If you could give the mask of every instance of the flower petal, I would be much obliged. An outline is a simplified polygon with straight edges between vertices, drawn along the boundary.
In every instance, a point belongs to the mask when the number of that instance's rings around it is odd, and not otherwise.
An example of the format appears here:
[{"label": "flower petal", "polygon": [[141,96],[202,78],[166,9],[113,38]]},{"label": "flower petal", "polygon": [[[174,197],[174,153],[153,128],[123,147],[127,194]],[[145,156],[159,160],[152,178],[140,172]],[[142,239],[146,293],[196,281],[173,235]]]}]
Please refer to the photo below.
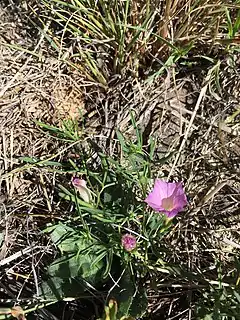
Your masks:
[{"label": "flower petal", "polygon": [[91,200],[91,195],[89,190],[88,189],[88,188],[80,186],[77,189],[79,192],[80,197],[86,202],[89,203]]},{"label": "flower petal", "polygon": [[180,211],[185,207],[183,206],[186,206],[188,202],[187,201],[186,195],[185,194],[181,194],[183,195],[177,196],[174,198],[174,208],[181,208]]},{"label": "flower petal", "polygon": [[79,193],[80,197],[86,202],[89,203],[91,200],[91,195],[90,191],[86,186],[86,181],[77,177],[72,177],[72,181],[71,179],[73,185]]},{"label": "flower petal", "polygon": [[187,203],[187,199],[181,182],[174,183],[168,182],[163,181],[159,179],[156,179],[153,190],[149,194],[145,200],[146,203],[153,209],[158,212],[161,212],[165,214],[170,218],[174,217],[176,215],[181,211],[182,211],[184,207]]},{"label": "flower petal", "polygon": [[162,180],[158,179],[156,179],[155,182],[153,190],[154,192],[154,190],[159,194],[157,195],[161,198],[167,198],[168,196],[168,183]]},{"label": "flower petal", "polygon": [[185,195],[185,192],[184,191],[182,182],[178,182],[177,184],[176,182],[176,188],[174,194],[174,195],[178,196],[176,195]]},{"label": "flower petal", "polygon": [[76,187],[76,188],[80,186],[86,187],[86,181],[83,179],[81,179],[77,177],[72,177],[71,181],[74,187]]},{"label": "flower petal", "polygon": [[178,187],[177,183],[169,183],[171,182],[167,183],[167,197],[170,197],[174,195],[178,188]]},{"label": "flower petal", "polygon": [[165,215],[170,219],[176,216],[179,212],[180,211],[179,208],[176,208],[168,212],[164,212]]}]

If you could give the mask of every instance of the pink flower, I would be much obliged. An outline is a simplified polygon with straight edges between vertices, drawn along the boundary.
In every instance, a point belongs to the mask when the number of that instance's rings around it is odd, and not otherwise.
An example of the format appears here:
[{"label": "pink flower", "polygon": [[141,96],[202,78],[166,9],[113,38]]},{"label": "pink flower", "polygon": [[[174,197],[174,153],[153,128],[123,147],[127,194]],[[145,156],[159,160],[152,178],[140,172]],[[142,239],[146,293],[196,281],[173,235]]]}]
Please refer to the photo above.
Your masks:
[{"label": "pink flower", "polygon": [[148,205],[156,211],[164,213],[168,218],[172,218],[177,215],[181,211],[182,211],[184,207],[187,203],[187,198],[184,192],[183,187],[181,182],[175,183],[171,183],[163,181],[159,179],[156,179],[153,190],[150,193],[145,200]]},{"label": "pink flower", "polygon": [[72,177],[71,181],[72,181],[73,186],[79,191],[79,194],[84,201],[89,203],[91,199],[91,194],[89,190],[86,186],[86,181],[77,177]]},{"label": "pink flower", "polygon": [[135,249],[136,247],[136,239],[133,235],[129,234],[125,234],[124,236],[123,234],[121,241],[122,245],[126,251],[130,251],[129,252]]}]

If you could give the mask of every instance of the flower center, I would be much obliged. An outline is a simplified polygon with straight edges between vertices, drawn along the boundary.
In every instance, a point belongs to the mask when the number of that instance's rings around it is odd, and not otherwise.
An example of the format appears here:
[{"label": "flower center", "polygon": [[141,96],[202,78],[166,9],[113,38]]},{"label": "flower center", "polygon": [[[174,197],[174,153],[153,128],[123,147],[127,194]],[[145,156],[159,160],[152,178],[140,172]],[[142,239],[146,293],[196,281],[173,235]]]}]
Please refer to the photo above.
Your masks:
[{"label": "flower center", "polygon": [[162,201],[162,206],[166,211],[170,211],[174,208],[173,197],[169,197],[167,198],[163,198]]}]

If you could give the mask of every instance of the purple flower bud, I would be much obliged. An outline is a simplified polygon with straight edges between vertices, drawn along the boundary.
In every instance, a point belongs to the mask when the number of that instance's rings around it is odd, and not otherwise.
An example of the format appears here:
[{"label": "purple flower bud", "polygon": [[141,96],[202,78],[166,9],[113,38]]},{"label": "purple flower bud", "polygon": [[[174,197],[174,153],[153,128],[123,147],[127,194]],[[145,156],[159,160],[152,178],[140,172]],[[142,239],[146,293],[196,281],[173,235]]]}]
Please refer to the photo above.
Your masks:
[{"label": "purple flower bud", "polygon": [[130,252],[131,251],[135,249],[136,247],[136,239],[133,235],[129,234],[125,234],[124,236],[123,234],[121,241],[122,245],[126,251]]},{"label": "purple flower bud", "polygon": [[79,192],[79,194],[84,201],[89,203],[91,200],[91,194],[89,190],[86,186],[86,181],[77,177],[72,177],[71,182],[72,180],[72,184]]}]

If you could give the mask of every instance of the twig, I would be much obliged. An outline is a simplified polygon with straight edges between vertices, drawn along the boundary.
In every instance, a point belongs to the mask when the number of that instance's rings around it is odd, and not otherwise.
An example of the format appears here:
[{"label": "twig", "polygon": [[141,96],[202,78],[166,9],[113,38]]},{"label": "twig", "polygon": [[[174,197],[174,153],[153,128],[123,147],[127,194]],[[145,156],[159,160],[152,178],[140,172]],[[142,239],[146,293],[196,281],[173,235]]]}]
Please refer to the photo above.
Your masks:
[{"label": "twig", "polygon": [[188,126],[183,138],[182,142],[180,146],[177,154],[173,165],[168,176],[168,180],[169,179],[173,172],[178,162],[179,158],[187,140],[191,129],[198,110],[200,106],[202,100],[205,95],[207,89],[211,76],[211,70],[210,70],[205,80],[205,84],[201,90],[193,112]]},{"label": "twig", "polygon": [[[17,259],[23,255],[27,254],[33,250],[32,246],[30,246],[26,248],[20,251],[19,251],[16,253],[0,261],[0,266],[3,266]],[[38,246],[34,247],[34,249],[38,249],[42,248],[41,246]]]}]

